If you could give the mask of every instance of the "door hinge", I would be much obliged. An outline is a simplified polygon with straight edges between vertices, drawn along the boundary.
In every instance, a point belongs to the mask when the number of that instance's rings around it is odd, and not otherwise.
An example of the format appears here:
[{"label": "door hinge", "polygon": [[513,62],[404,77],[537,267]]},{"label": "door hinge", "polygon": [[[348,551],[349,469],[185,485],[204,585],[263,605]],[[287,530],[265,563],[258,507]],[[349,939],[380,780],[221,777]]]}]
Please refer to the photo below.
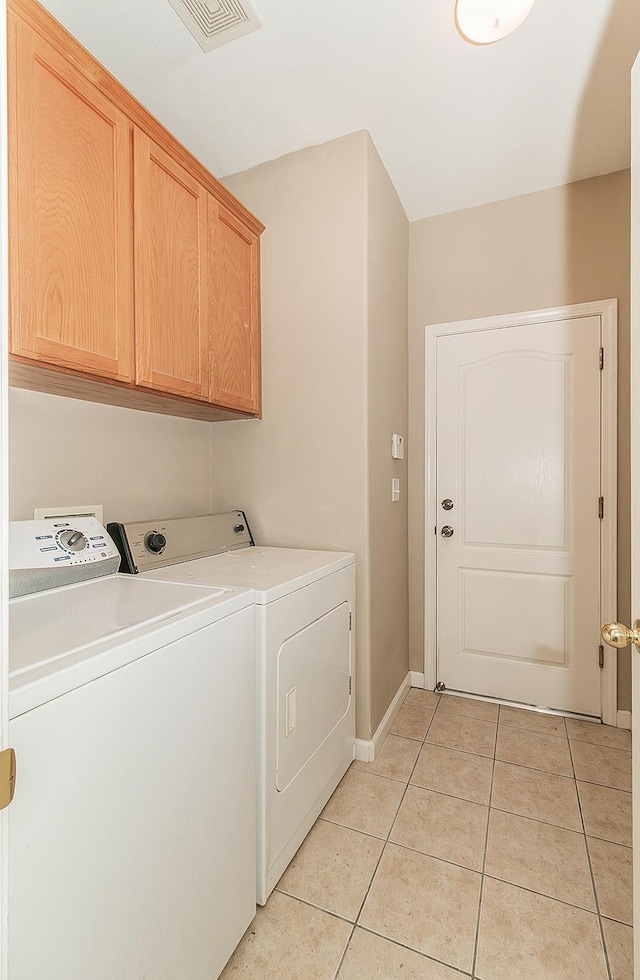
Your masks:
[{"label": "door hinge", "polygon": [[8,748],[0,753],[0,810],[9,806],[13,799],[15,791],[16,777],[16,760],[14,748]]},{"label": "door hinge", "polygon": [[604,668],[604,649],[603,645],[599,645],[599,668],[602,669]]},{"label": "door hinge", "polygon": [[599,519],[604,519],[604,497],[600,495],[598,506],[598,515]]},{"label": "door hinge", "polygon": [[352,613],[350,610],[349,615],[349,631],[353,630],[352,629]]},{"label": "door hinge", "polygon": [[349,676],[349,688],[348,692],[350,696],[352,692],[352,678],[353,677]]},{"label": "door hinge", "polygon": [[604,369],[604,348],[600,346],[599,353],[599,369],[602,370]]}]

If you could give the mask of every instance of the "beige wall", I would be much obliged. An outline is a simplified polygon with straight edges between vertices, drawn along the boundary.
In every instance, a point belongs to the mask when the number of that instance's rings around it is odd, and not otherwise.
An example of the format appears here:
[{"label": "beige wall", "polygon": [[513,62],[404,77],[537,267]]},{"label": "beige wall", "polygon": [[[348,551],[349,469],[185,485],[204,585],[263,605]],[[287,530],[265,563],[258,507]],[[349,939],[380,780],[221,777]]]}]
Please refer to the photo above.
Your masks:
[{"label": "beige wall", "polygon": [[[263,421],[213,424],[214,507],[245,506],[259,541],[268,544],[355,551],[357,559],[357,722],[359,738],[369,738],[408,670],[406,574],[406,502],[390,505],[390,433],[406,426],[406,294],[408,235],[406,217],[366,133],[361,132],[287,156],[224,181],[267,225],[262,244],[263,375],[264,379]],[[382,281],[370,286],[373,274]]]},{"label": "beige wall", "polygon": [[[619,535],[618,539],[619,617],[629,622],[630,541],[629,536],[629,227],[630,187],[628,170],[475,208],[425,219],[411,224],[410,251],[410,332],[409,347],[410,381],[410,658],[412,670],[423,670],[424,620],[424,327],[429,324],[617,297],[619,305]],[[629,708],[630,669],[628,651],[619,651],[619,706]]]},{"label": "beige wall", "polygon": [[[370,623],[371,695],[371,728],[374,732],[407,673],[408,665],[408,510],[407,458],[401,461],[391,459],[391,433],[396,432],[408,437],[408,354],[407,347],[409,223],[394,188],[373,144],[368,141],[368,411],[370,584],[372,600]],[[391,482],[394,477],[400,478],[401,496],[399,502],[391,503]]]},{"label": "beige wall", "polygon": [[10,389],[10,520],[33,519],[33,507],[103,503],[105,521],[204,514],[210,511],[211,487],[209,423],[152,414],[23,390]]},{"label": "beige wall", "polygon": [[266,225],[262,246],[263,421],[212,423],[215,510],[238,506],[247,510],[255,536],[263,544],[354,551],[357,558],[357,724],[368,726],[369,708],[369,596],[366,497],[365,391],[366,371],[365,325],[366,321],[366,188],[365,184],[366,134],[360,133],[317,147],[306,149],[225,180],[228,186]]}]

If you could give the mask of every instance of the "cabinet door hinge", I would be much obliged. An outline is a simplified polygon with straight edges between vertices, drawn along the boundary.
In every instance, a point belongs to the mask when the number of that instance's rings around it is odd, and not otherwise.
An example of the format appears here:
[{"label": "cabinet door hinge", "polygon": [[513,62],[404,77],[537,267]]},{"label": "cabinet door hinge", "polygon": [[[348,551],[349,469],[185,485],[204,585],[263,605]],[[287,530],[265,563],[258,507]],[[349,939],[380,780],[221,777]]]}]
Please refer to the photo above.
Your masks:
[{"label": "cabinet door hinge", "polygon": [[604,369],[604,348],[600,346],[599,353],[599,369],[602,370]]},{"label": "cabinet door hinge", "polygon": [[603,645],[599,645],[599,668],[602,669],[604,668],[604,649]]},{"label": "cabinet door hinge", "polygon": [[598,515],[599,519],[604,519],[604,497],[600,495],[598,505]]},{"label": "cabinet door hinge", "polygon": [[352,691],[352,678],[353,677],[349,676],[349,695],[351,695]]},{"label": "cabinet door hinge", "polygon": [[353,630],[352,629],[352,613],[350,610],[349,615],[349,631]]}]

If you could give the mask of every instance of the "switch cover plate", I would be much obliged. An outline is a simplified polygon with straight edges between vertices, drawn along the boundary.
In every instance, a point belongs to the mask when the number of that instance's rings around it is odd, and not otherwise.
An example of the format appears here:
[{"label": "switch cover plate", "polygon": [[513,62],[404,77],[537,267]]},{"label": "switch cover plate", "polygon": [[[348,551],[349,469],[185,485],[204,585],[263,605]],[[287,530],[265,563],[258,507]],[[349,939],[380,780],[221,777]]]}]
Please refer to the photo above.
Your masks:
[{"label": "switch cover plate", "polygon": [[397,459],[404,459],[404,440],[403,436],[396,433],[392,434],[392,458]]}]

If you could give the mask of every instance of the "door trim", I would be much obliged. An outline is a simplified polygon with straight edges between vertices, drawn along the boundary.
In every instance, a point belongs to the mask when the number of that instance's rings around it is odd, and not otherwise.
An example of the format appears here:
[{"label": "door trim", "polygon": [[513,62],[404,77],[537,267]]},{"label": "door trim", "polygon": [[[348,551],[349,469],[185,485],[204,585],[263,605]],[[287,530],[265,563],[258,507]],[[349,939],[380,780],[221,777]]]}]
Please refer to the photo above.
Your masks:
[{"label": "door trim", "polygon": [[[426,689],[433,689],[436,683],[437,595],[436,538],[431,529],[437,524],[436,472],[436,339],[443,336],[542,323],[551,320],[600,316],[602,342],[605,352],[601,389],[600,433],[601,437],[601,493],[605,500],[604,518],[601,522],[600,575],[601,618],[603,622],[617,620],[617,319],[617,299],[599,301],[527,312],[430,325],[425,327],[425,521],[424,672]],[[605,652],[604,667],[601,672],[601,705],[602,719],[605,724],[617,726],[617,658]]]}]

